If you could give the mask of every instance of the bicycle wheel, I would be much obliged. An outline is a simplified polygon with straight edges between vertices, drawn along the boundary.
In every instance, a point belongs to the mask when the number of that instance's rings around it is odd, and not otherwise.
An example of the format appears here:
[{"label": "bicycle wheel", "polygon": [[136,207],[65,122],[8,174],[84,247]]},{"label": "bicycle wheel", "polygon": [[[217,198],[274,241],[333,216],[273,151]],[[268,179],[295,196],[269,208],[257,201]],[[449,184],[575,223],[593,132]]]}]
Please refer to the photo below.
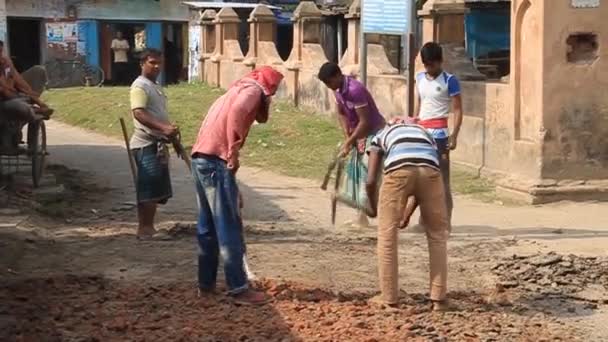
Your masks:
[{"label": "bicycle wheel", "polygon": [[28,124],[28,148],[31,159],[32,171],[32,178],[34,187],[38,188],[40,184],[40,180],[44,172],[46,161],[47,145],[46,128],[44,120]]},{"label": "bicycle wheel", "polygon": [[81,84],[86,87],[98,87],[103,84],[105,79],[105,75],[104,71],[100,67],[91,65],[83,65],[82,70],[83,70],[81,80]]}]

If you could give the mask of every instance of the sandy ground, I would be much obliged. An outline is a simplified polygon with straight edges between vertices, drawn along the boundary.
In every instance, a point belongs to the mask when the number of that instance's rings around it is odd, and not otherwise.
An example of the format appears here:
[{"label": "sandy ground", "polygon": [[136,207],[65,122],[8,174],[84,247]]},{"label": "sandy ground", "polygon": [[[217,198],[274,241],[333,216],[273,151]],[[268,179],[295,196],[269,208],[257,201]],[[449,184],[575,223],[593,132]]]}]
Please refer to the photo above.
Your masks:
[{"label": "sandy ground", "polygon": [[[400,236],[400,280],[405,297],[400,309],[388,311],[367,306],[363,300],[376,292],[375,233],[373,228],[357,229],[344,225],[331,227],[328,195],[319,190],[317,182],[280,176],[271,171],[242,167],[239,178],[245,199],[245,216],[251,266],[258,277],[269,280],[259,285],[271,292],[276,302],[262,309],[238,308],[220,297],[202,301],[195,298],[196,247],[192,226],[196,216],[193,181],[182,161],[175,160],[171,166],[175,198],[159,212],[160,227],[173,228],[175,238],[166,242],[137,242],[134,237],[135,212],[124,208],[124,203],[133,201],[134,193],[125,150],[120,141],[55,122],[48,122],[50,162],[81,171],[78,176],[109,190],[84,192],[75,207],[79,214],[67,220],[45,220],[29,216],[16,229],[2,228],[1,273],[4,282],[0,296],[8,302],[0,307],[0,331],[6,331],[3,340],[42,341],[36,337],[53,332],[48,341],[136,341],[159,340],[208,341],[257,340],[354,341],[437,340],[498,341],[547,339],[608,341],[606,306],[602,304],[606,290],[591,299],[599,305],[591,309],[588,302],[559,297],[556,301],[531,302],[516,291],[498,294],[508,297],[508,305],[496,305],[496,280],[490,270],[496,261],[514,254],[557,253],[608,257],[608,203],[561,203],[543,206],[506,206],[482,203],[470,198],[457,196],[450,247],[450,287],[452,300],[462,306],[462,311],[448,317],[428,313],[424,295],[427,291],[428,270],[426,242],[423,235],[405,231]],[[346,208],[339,208],[338,223],[353,219],[356,213]]]}]

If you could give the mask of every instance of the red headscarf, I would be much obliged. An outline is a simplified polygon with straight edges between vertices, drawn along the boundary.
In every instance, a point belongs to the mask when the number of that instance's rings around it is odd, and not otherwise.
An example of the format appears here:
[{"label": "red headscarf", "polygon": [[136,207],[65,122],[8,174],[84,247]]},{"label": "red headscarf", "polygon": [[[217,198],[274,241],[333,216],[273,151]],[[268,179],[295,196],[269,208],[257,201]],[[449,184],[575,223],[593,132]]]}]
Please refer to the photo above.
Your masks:
[{"label": "red headscarf", "polygon": [[255,81],[263,90],[263,91],[266,96],[273,96],[276,92],[284,76],[279,72],[275,69],[269,66],[263,66],[256,69],[242,79],[243,80],[249,79]]}]

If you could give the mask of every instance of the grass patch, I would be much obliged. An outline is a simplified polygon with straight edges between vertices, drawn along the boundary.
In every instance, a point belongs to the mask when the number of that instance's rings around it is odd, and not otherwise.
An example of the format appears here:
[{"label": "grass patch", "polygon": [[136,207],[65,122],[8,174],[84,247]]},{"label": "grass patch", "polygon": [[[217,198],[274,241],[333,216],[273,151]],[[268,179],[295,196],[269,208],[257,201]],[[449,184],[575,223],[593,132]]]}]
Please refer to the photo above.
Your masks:
[{"label": "grass patch", "polygon": [[[273,106],[270,120],[268,124],[253,126],[243,151],[242,165],[260,167],[294,177],[302,177],[319,179],[323,176],[331,153],[342,137],[337,125],[328,117],[317,115],[309,111],[297,109],[284,102],[276,101]],[[102,88],[77,88],[52,90],[44,94],[44,98],[56,111],[54,118],[67,123],[116,137],[122,137],[118,117],[125,117],[130,131],[133,123],[130,118],[128,88],[124,87],[104,87]],[[222,90],[199,84],[191,85],[168,86],[166,93],[169,100],[170,117],[180,128],[184,145],[191,146],[195,141],[202,120],[215,99],[223,94]]]},{"label": "grass patch", "polygon": [[[243,165],[254,166],[291,176],[319,179],[324,175],[329,157],[342,138],[337,122],[325,116],[317,115],[310,111],[298,109],[282,101],[275,101],[269,123],[264,125],[257,125],[252,128],[243,152]],[[122,137],[118,117],[125,117],[130,130],[133,124],[130,118],[128,87],[105,87],[103,88],[83,88],[57,89],[46,92],[43,98],[56,109],[55,118],[67,123],[116,137]],[[184,145],[189,146],[193,144],[201,122],[214,100],[223,94],[222,90],[199,84],[184,84],[166,88],[171,119],[180,127]],[[491,183],[460,170],[454,170],[452,184],[454,191],[463,194],[468,194],[491,200],[495,199],[494,188]]]},{"label": "grass patch", "polygon": [[498,200],[494,184],[488,180],[477,176],[472,173],[465,170],[452,164],[451,175],[451,186],[453,192],[465,195],[471,195],[487,202],[493,202]]}]

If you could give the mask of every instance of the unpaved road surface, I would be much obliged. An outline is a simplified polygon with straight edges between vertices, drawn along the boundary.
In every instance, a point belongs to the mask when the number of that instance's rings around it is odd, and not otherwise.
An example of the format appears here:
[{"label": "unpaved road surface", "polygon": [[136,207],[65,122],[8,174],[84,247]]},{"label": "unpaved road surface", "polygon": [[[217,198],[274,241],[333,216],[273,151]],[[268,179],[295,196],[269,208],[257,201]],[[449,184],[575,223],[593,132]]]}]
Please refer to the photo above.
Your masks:
[{"label": "unpaved road surface", "polygon": [[[453,233],[450,243],[450,297],[460,311],[446,314],[430,314],[427,301],[428,267],[425,236],[406,230],[400,236],[400,283],[404,294],[399,309],[372,307],[365,300],[376,293],[375,229],[357,229],[346,226],[332,227],[329,223],[329,200],[314,181],[284,177],[267,170],[244,168],[238,173],[245,199],[245,214],[250,263],[274,301],[263,308],[235,307],[224,295],[202,299],[195,297],[196,247],[192,223],[196,218],[193,181],[180,160],[173,161],[172,174],[175,198],[160,211],[159,226],[172,230],[173,240],[161,242],[137,242],[134,237],[135,213],[127,204],[135,199],[126,154],[120,141],[51,121],[48,128],[50,161],[78,171],[73,177],[86,184],[97,184],[100,190],[90,187],[76,188],[77,200],[69,201],[74,216],[55,219],[40,217],[20,208],[26,217],[17,227],[0,229],[0,340],[14,341],[449,341],[574,341],[608,341],[607,290],[601,286],[587,286],[578,294],[560,290],[560,283],[534,284],[552,290],[530,293],[526,284],[502,284],[496,271],[507,265],[510,273],[525,268],[526,281],[547,278],[544,267],[512,262],[536,253],[551,258],[550,251],[566,256],[608,258],[608,203],[562,203],[539,207],[516,207],[481,203],[467,197],[456,197]],[[354,218],[354,211],[341,207],[338,222]],[[577,273],[567,276],[576,280]]]}]

